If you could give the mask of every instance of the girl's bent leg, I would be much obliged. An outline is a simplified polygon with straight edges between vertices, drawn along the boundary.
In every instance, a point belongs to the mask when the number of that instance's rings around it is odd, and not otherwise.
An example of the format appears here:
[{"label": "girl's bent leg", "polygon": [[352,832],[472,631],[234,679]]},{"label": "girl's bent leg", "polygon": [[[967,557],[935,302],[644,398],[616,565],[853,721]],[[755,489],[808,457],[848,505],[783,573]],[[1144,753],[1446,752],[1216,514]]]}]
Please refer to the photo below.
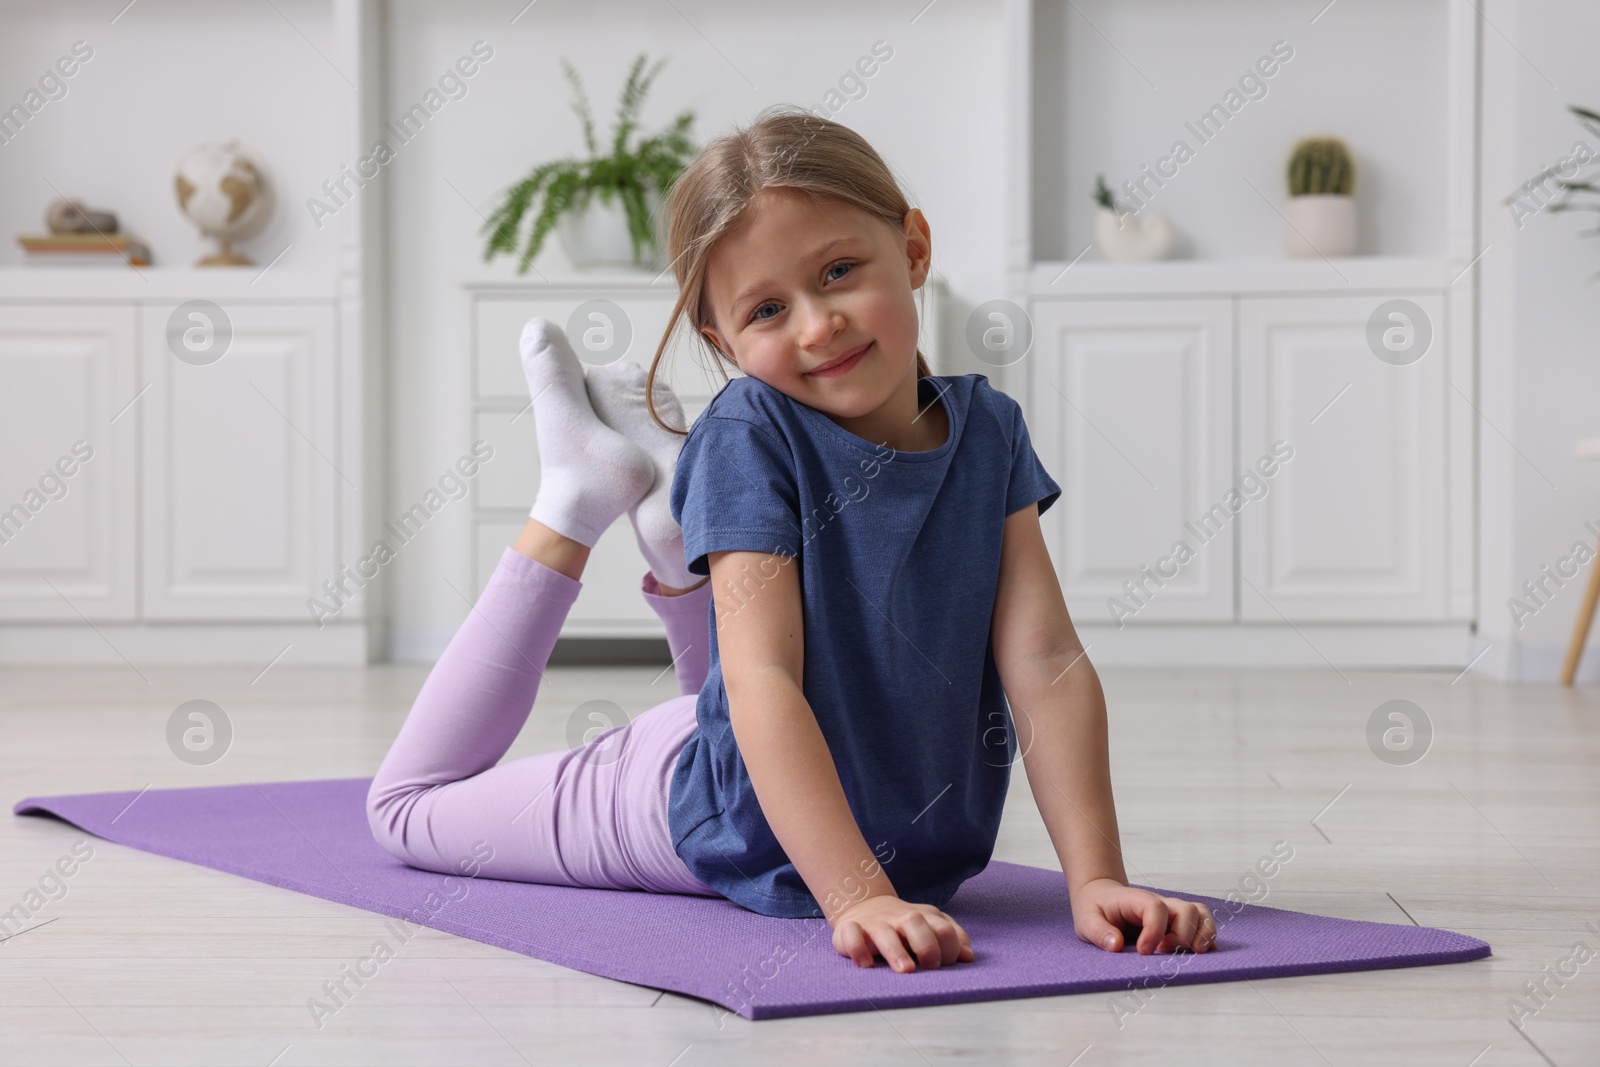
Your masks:
[{"label": "girl's bent leg", "polygon": [[[497,858],[487,871],[491,877],[519,878],[503,871],[515,867],[537,872],[547,867],[525,854],[527,833],[513,821],[549,780],[552,768],[523,760],[495,767],[527,721],[551,650],[582,583],[508,547],[478,601],[427,678],[408,717],[370,786],[366,810],[376,841],[397,858],[423,869],[454,873],[486,842]],[[548,753],[547,764],[568,753]]]},{"label": "girl's bent leg", "polygon": [[620,729],[611,740],[621,753],[613,768],[593,767],[594,786],[584,789],[562,789],[557,797],[560,823],[592,823],[604,827],[615,826],[615,836],[601,835],[591,847],[602,855],[608,848],[620,855],[618,866],[627,868],[627,886],[659,892],[713,896],[720,895],[693,875],[673,848],[668,814],[671,779],[685,743],[696,728],[696,696],[684,694],[648,710]]},{"label": "girl's bent leg", "polygon": [[[579,747],[548,752],[496,765],[527,720],[551,648],[580,587],[578,580],[508,548],[475,607],[430,674],[368,793],[368,819],[377,842],[399,860],[424,870],[550,884],[718,896],[689,871],[672,847],[668,816],[670,782],[679,754],[696,725],[694,696],[676,697]],[[695,631],[703,644],[707,615],[695,626],[694,596],[659,598],[687,603],[663,608],[674,633]]]},{"label": "girl's bent leg", "polygon": [[663,621],[681,694],[697,694],[703,686],[709,670],[709,640],[712,597],[711,583],[707,580],[687,592],[673,596],[663,595],[658,581],[652,572],[646,570],[641,585],[644,598]]},{"label": "girl's bent leg", "polygon": [[[581,365],[561,331],[537,317],[525,326],[519,346],[534,411],[541,466],[540,487],[523,534],[503,556],[477,603],[435,666],[369,789],[367,815],[375,840],[396,858],[421,869],[523,881],[604,887],[705,890],[675,856],[666,824],[667,790],[678,753],[694,726],[692,702],[680,697],[677,716],[647,713],[587,744],[498,765],[531,711],[550,651],[577,595],[589,550],[617,517],[640,504],[658,474],[649,453],[597,417]],[[667,612],[686,617],[693,604]]]}]

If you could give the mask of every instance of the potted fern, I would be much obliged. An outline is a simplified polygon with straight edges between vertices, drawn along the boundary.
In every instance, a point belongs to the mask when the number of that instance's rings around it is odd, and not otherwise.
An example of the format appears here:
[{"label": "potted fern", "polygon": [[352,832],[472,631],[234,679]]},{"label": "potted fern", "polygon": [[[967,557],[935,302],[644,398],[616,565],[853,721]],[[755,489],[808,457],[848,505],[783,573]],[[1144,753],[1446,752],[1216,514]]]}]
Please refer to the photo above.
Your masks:
[{"label": "potted fern", "polygon": [[1331,137],[1312,137],[1297,142],[1292,151],[1286,174],[1289,194],[1284,235],[1286,252],[1290,257],[1345,256],[1354,253],[1356,246],[1356,214],[1353,194],[1356,172],[1349,150],[1341,140]]},{"label": "potted fern", "polygon": [[[697,151],[687,136],[695,115],[690,111],[681,112],[665,130],[629,146],[629,139],[637,132],[638,114],[651,83],[667,60],[661,60],[645,72],[646,55],[641,53],[633,63],[622,93],[609,153],[602,156],[596,142],[592,114],[576,70],[563,58],[564,72],[576,95],[572,105],[582,124],[588,159],[570,158],[539,164],[526,177],[506,190],[503,200],[486,221],[483,232],[492,232],[483,256],[486,263],[500,253],[514,254],[522,244],[518,273],[525,273],[552,229],[556,230],[564,249],[575,268],[618,267],[659,268],[661,242],[657,223],[662,196]],[[536,198],[540,200],[524,242],[518,233]]]},{"label": "potted fern", "polygon": [[[1600,173],[1581,178],[1575,168],[1574,179],[1557,178],[1556,185],[1563,190],[1561,200],[1550,204],[1550,212],[1586,211],[1600,213]],[[1584,127],[1592,133],[1600,135],[1600,114],[1576,105],[1569,105],[1569,109]],[[1600,223],[1588,229],[1579,231],[1580,236],[1600,236]],[[1575,156],[1581,164],[1586,165],[1594,160],[1592,153],[1582,154],[1575,152]],[[1596,199],[1574,202],[1579,197],[1585,195]],[[1589,278],[1591,283],[1600,279],[1600,272]],[[1576,147],[1588,148],[1580,141]]]}]

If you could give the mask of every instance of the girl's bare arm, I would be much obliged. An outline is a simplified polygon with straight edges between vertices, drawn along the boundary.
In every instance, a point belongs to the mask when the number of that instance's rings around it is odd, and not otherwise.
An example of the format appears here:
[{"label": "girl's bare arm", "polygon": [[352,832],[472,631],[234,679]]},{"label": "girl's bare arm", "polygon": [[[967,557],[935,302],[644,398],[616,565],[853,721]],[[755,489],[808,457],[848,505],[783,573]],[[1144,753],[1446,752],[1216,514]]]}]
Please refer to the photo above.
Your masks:
[{"label": "girl's bare arm", "polygon": [[1105,698],[1100,682],[1073,627],[1041,532],[1037,507],[1029,505],[1005,520],[999,581],[991,633],[995,661],[1011,708],[1030,786],[1067,880],[1076,932],[1083,940],[1115,952],[1123,947],[1122,927],[1139,926],[1138,949],[1142,954],[1182,947],[1202,952],[1214,944],[1217,928],[1206,906],[1127,887],[1110,776]]},{"label": "girl's bare arm", "polygon": [[894,895],[894,888],[856,825],[824,737],[802,691],[804,644],[801,600],[796,567],[790,557],[752,552],[716,552],[709,555],[721,664],[735,739],[765,817],[785,851],[830,919],[851,891],[857,896]]},{"label": "girl's bare arm", "polygon": [[871,966],[874,947],[895,970],[914,970],[907,943],[925,967],[971,957],[970,942],[961,928],[936,908],[901,901],[854,819],[825,738],[803,692],[804,630],[798,571],[791,556],[730,550],[708,554],[716,612],[718,647],[732,730],[761,809],[776,838],[835,928],[835,948],[862,966]]}]

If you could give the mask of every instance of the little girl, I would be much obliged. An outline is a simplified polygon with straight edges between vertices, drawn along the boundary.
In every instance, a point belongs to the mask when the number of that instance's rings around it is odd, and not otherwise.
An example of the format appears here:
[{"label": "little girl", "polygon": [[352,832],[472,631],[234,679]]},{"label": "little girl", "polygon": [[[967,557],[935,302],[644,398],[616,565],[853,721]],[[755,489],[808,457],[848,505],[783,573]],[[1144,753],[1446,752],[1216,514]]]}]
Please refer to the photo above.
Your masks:
[{"label": "little girl", "polygon": [[[1019,405],[980,375],[932,376],[918,349],[915,293],[930,272],[931,231],[869,144],[845,126],[782,105],[703,150],[670,189],[668,245],[680,292],[667,334],[683,314],[713,352],[738,370],[683,438],[681,408],[657,377],[665,336],[648,373],[628,362],[584,370],[559,331],[534,318],[520,340],[540,449],[541,481],[528,523],[435,667],[371,786],[367,813],[377,842],[402,861],[422,869],[552,884],[721,896],[764,915],[827,918],[837,952],[868,968],[880,954],[896,972],[975,959],[968,933],[941,908],[990,861],[1015,756],[1008,710],[1022,711],[1027,778],[1066,877],[1076,934],[1114,953],[1136,929],[1139,953],[1212,949],[1217,927],[1206,906],[1127,886],[1109,777],[1104,694],[1069,619],[1037,517],[1061,492],[1035,456]],[[626,511],[648,565],[642,593],[664,622],[682,694],[581,746],[497,765],[529,715],[548,655],[577,594],[590,547]]]}]

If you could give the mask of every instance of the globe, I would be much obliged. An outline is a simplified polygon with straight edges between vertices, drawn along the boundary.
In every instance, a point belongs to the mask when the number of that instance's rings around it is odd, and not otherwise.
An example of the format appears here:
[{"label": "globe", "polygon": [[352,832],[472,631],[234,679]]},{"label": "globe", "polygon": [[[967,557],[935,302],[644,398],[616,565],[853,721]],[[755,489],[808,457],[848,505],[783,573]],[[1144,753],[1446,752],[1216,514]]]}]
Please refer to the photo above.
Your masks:
[{"label": "globe", "polygon": [[260,231],[272,214],[273,200],[264,165],[256,154],[231,140],[226,145],[204,144],[190,151],[179,163],[175,177],[175,186],[180,207],[204,234],[220,242],[220,251],[197,261],[198,266],[253,265],[253,260],[232,248],[232,242],[245,239]]}]

